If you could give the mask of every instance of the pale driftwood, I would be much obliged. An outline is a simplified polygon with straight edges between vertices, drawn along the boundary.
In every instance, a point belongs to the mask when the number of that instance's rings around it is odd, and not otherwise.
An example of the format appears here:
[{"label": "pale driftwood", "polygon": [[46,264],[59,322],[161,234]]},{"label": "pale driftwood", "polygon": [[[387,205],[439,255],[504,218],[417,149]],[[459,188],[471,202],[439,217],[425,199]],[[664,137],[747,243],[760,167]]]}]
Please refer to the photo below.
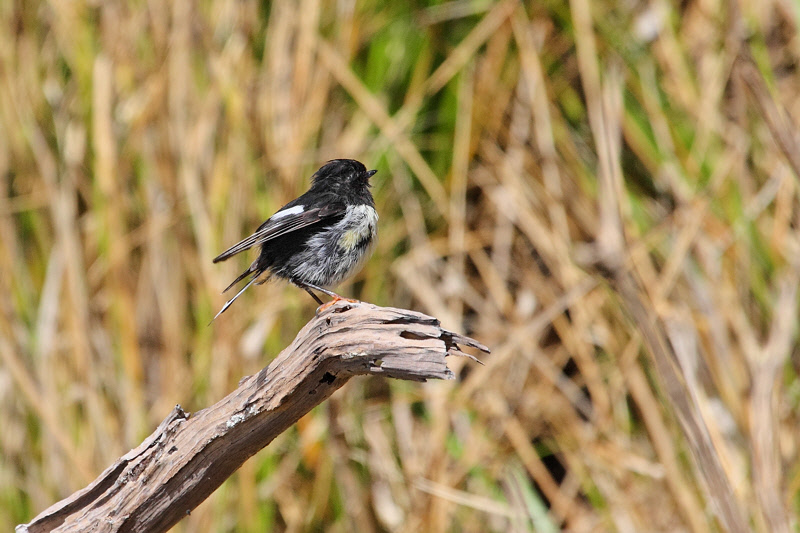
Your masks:
[{"label": "pale driftwood", "polygon": [[447,355],[469,356],[461,351],[461,346],[469,346],[488,353],[487,348],[474,340],[442,329],[436,319],[416,312],[361,303],[339,302],[311,320],[267,368],[242,380],[236,390],[213,406],[190,415],[178,406],[141,445],[119,459],[88,486],[45,510],[30,523],[17,526],[17,532],[72,531],[120,532],[127,531],[165,532],[206,498],[249,458],[355,375],[372,374],[417,381],[455,378],[444,362]]}]

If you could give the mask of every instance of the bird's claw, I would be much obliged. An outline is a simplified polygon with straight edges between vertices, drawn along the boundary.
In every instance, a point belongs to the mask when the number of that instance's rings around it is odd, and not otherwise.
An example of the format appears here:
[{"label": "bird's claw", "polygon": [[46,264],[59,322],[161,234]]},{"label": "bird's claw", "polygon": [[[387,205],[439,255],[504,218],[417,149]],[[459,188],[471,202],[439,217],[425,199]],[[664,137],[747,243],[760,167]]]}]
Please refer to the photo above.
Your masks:
[{"label": "bird's claw", "polygon": [[359,303],[359,300],[352,299],[348,298],[344,298],[339,296],[335,296],[332,300],[328,302],[323,304],[316,309],[315,316],[318,316],[323,313],[328,309],[335,304],[340,301],[345,301],[354,304]]}]

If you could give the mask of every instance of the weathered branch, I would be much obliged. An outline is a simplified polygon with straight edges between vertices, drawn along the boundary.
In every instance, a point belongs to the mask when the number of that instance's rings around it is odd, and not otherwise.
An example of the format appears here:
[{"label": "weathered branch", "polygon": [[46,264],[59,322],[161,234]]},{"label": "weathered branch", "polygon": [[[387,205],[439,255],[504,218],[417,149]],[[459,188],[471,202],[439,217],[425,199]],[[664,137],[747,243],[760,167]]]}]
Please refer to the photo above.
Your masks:
[{"label": "weathered branch", "polygon": [[445,356],[466,355],[459,346],[470,346],[488,353],[487,348],[474,340],[442,329],[436,319],[413,311],[378,307],[370,304],[339,302],[310,321],[267,368],[242,380],[238,388],[216,404],[191,415],[178,406],[141,445],[120,458],[88,486],[44,511],[28,524],[17,526],[17,532],[72,531],[166,531],[206,498],[249,458],[343,385],[354,375],[377,374],[402,379],[421,381],[432,378],[453,379],[455,375],[446,367]]}]

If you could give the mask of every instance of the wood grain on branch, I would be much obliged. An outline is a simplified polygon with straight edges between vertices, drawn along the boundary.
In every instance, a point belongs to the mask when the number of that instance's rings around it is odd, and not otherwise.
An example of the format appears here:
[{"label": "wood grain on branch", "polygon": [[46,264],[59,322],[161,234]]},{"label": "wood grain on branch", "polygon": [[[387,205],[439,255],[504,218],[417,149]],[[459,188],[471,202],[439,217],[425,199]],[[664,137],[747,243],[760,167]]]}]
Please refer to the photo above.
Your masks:
[{"label": "wood grain on branch", "polygon": [[407,380],[453,379],[454,375],[446,365],[445,357],[451,355],[470,356],[461,351],[461,346],[469,346],[488,353],[487,348],[474,340],[442,329],[436,319],[416,312],[361,303],[352,304],[342,301],[312,319],[270,365],[257,374],[243,379],[237,389],[213,406],[191,414],[178,406],[141,445],[121,457],[88,486],[45,510],[30,523],[17,526],[17,532],[72,531],[165,531],[196,507],[248,459],[357,374],[375,374]]}]

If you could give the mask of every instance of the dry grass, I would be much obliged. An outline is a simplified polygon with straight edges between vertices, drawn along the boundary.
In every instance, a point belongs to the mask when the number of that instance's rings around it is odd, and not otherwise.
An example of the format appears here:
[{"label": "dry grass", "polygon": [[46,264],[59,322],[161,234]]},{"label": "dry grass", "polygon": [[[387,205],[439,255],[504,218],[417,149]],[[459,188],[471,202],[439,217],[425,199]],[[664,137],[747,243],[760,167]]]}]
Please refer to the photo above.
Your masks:
[{"label": "dry grass", "polygon": [[210,328],[205,325],[225,299],[218,293],[247,261],[213,266],[209,260],[306,187],[308,175],[327,159],[352,156],[380,169],[374,190],[381,215],[380,248],[346,293],[380,304],[420,309],[494,348],[484,367],[453,360],[460,382],[418,385],[374,379],[357,380],[254,458],[175,530],[182,531],[745,531],[788,531],[796,528],[800,489],[797,327],[800,243],[798,214],[800,53],[794,8],[785,2],[685,2],[680,11],[666,3],[569,2],[455,1],[429,6],[371,2],[176,2],[4,2],[0,9],[0,289],[7,297],[0,300],[0,528],[7,529],[82,486],[149,433],[177,402],[192,411],[219,399],[288,343],[314,310],[303,291],[272,284],[253,289]]}]

